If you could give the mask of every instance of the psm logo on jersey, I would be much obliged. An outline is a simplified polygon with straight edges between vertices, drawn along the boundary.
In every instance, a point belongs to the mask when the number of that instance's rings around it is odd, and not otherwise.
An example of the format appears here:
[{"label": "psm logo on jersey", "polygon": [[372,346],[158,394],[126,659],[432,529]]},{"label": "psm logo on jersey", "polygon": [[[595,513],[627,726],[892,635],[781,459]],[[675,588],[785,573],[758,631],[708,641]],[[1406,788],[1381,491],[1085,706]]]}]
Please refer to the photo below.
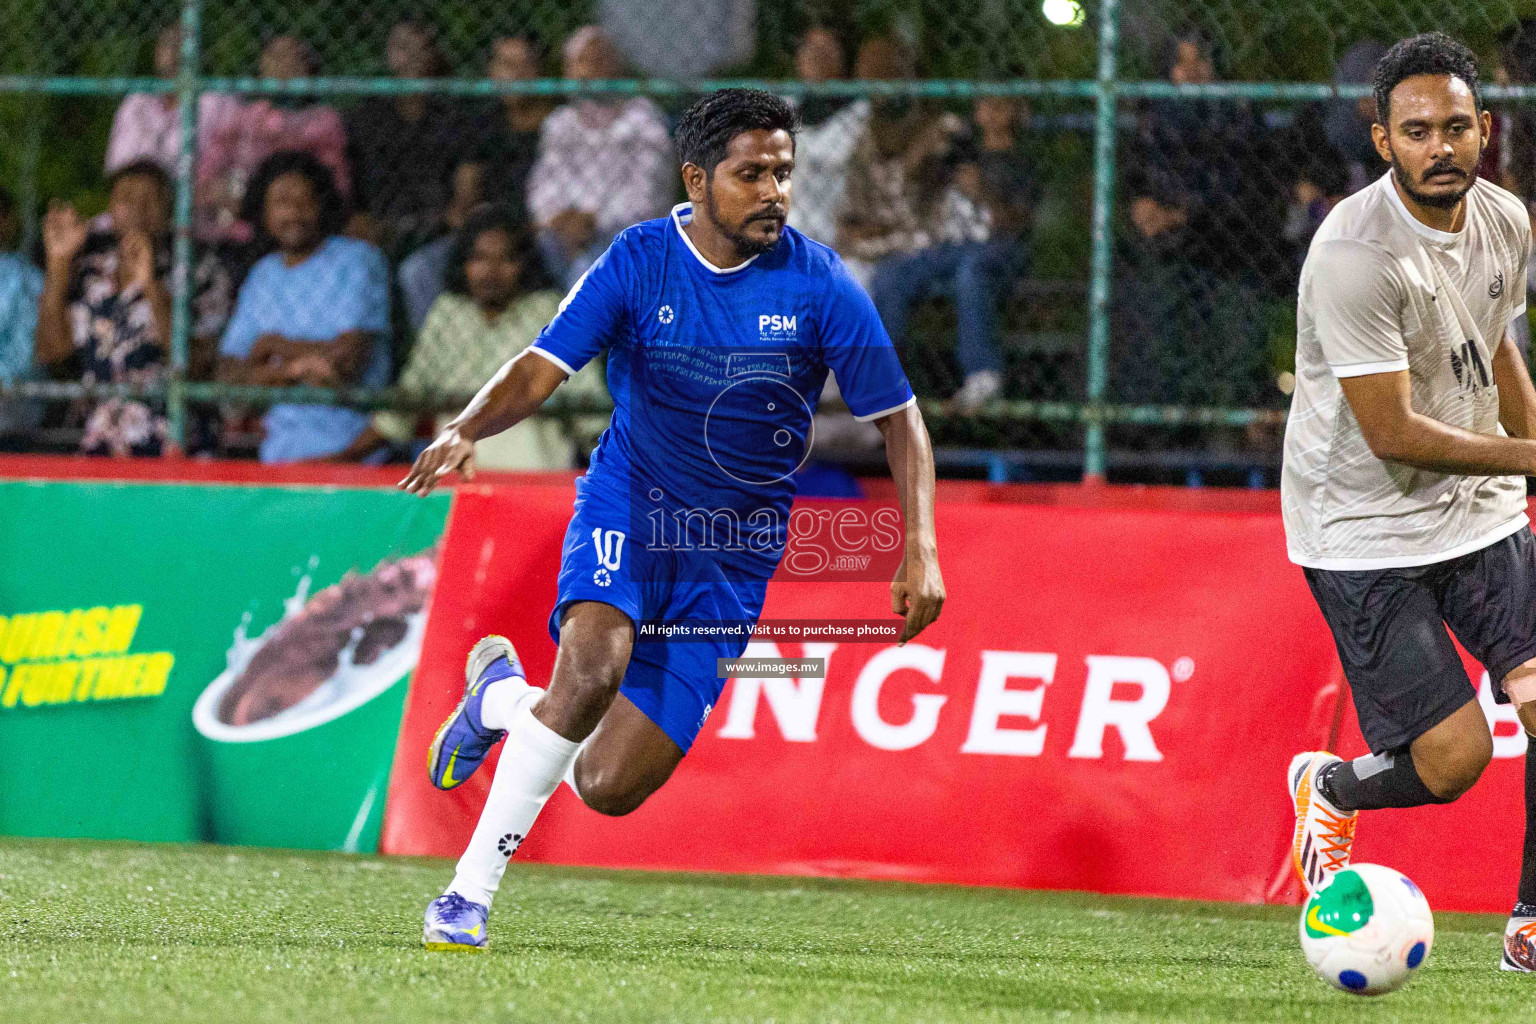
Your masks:
[{"label": "psm logo on jersey", "polygon": [[757,319],[761,338],[783,338],[789,335],[797,334],[797,315],[763,314]]},{"label": "psm logo on jersey", "polygon": [[1488,290],[1488,294],[1490,298],[1498,298],[1503,294],[1504,286],[1504,276],[1501,270],[1497,272],[1495,280],[1491,283]]},{"label": "psm logo on jersey", "polygon": [[658,319],[664,325],[672,323],[675,318],[675,314],[673,308],[669,305],[662,305],[658,311]]}]

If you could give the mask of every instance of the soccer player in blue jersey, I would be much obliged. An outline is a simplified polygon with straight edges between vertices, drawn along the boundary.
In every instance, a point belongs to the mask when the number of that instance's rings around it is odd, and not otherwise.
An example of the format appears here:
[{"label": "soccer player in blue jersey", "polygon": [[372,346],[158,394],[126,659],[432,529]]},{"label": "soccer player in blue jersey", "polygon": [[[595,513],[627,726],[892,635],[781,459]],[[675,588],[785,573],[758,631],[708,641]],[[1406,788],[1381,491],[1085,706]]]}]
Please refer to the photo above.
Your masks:
[{"label": "soccer player in blue jersey", "polygon": [[[567,296],[533,347],[508,362],[420,457],[400,486],[421,495],[451,471],[472,479],[474,442],[527,418],[571,375],[606,348],[614,415],[582,478],[564,545],[557,600],[548,623],[559,650],[548,687],[530,686],[510,643],[497,635],[480,640],[467,660],[465,697],[433,741],[428,764],[434,785],[449,790],[470,777],[497,741],[506,741],[482,815],[448,889],[427,909],[423,942],[429,949],[473,951],[486,946],[488,912],[509,859],[562,779],[592,808],[612,816],[630,813],[670,778],[721,693],[716,659],[741,655],[784,547],[795,472],[809,447],[812,416],[830,369],[852,414],[880,427],[906,519],[903,564],[892,587],[894,612],[905,617],[899,641],[904,644],[938,618],[945,594],[936,554],[932,454],[925,426],[895,351],[870,300],[833,251],[785,226],[794,163],[796,114],[783,100],[763,91],[731,89],[704,96],[679,121],[677,141],[689,203],[622,232]],[[740,626],[710,643],[647,639],[642,625],[683,621]]]}]

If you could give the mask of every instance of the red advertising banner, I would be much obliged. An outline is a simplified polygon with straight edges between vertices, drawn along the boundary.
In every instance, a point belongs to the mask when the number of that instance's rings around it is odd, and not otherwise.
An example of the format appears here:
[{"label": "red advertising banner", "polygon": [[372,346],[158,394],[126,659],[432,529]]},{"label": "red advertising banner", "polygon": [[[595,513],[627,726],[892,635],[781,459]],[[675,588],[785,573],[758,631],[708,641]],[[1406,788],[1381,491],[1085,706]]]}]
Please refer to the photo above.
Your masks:
[{"label": "red advertising banner", "polygon": [[[646,868],[849,875],[1285,903],[1299,896],[1288,863],[1291,816],[1281,777],[1292,752],[1329,743],[1345,757],[1364,751],[1326,630],[1297,569],[1286,562],[1275,493],[940,482],[938,510],[941,554],[950,597],[943,618],[914,644],[779,642],[747,653],[826,658],[826,679],[733,679],[674,779],[633,816],[612,820],[591,812],[563,788],[552,801],[518,859]],[[489,769],[452,795],[431,789],[424,770],[427,741],[461,694],[463,655],[482,634],[502,631],[517,643],[535,683],[547,680],[555,654],[545,626],[573,495],[570,474],[489,474],[459,489],[444,540],[424,648],[403,721],[381,844],[388,853],[458,855],[489,788]],[[1356,858],[1390,864],[1416,879],[1438,909],[1505,912],[1514,894],[1522,829],[1524,738],[1510,708],[1493,706],[1483,681],[1484,707],[1495,729],[1494,761],[1477,786],[1454,805],[1364,815]],[[0,477],[368,487],[392,487],[399,469],[21,456],[0,458]],[[770,587],[765,618],[784,621],[879,620],[889,615],[888,587],[878,582],[798,582],[783,572]],[[869,502],[800,502],[812,520],[868,522],[891,497],[889,482],[866,481]]]},{"label": "red advertising banner", "polygon": [[[1292,821],[1283,775],[1292,753],[1326,743],[1337,731],[1341,682],[1329,635],[1298,570],[1287,562],[1275,495],[1212,495],[1207,509],[1185,492],[956,487],[940,497],[938,525],[948,598],[944,616],[915,643],[755,644],[747,653],[827,658],[827,678],[731,680],[693,750],[668,785],[632,816],[613,820],[591,812],[562,787],[520,853],[520,859],[620,867],[861,876],[1259,902],[1296,898],[1287,874]],[[448,530],[429,630],[403,726],[383,838],[388,853],[457,856],[489,786],[489,770],[452,795],[432,790],[423,767],[427,742],[461,693],[463,654],[484,632],[506,632],[518,645],[535,683],[547,679],[555,652],[545,628],[572,492],[562,486],[461,486]],[[1503,762],[1480,795],[1482,835],[1498,835],[1499,854],[1457,870],[1494,875],[1475,886],[1443,866],[1455,855],[1398,813],[1371,814],[1363,827],[1362,853],[1406,869],[1446,909],[1503,909],[1513,884],[1522,803]],[[879,584],[777,581],[770,586],[765,619],[877,618],[889,614],[889,588]],[[1459,807],[1425,814],[1479,813]]]}]

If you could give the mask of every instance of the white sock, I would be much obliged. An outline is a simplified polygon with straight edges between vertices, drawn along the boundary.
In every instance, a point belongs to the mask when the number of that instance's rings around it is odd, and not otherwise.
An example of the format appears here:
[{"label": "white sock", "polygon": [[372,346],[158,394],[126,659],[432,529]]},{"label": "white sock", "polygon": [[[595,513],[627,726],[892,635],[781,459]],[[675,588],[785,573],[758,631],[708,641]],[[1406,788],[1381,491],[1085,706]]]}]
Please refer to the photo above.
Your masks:
[{"label": "white sock", "polygon": [[522,676],[512,676],[490,683],[483,693],[481,707],[482,724],[488,729],[508,730],[522,708],[543,694],[543,690],[532,686]]},{"label": "white sock", "polygon": [[541,809],[563,779],[581,744],[565,739],[534,718],[531,707],[523,707],[511,723],[486,803],[466,851],[457,863],[455,877],[445,892],[455,892],[474,902],[490,906],[510,858],[530,830]]},{"label": "white sock", "polygon": [[579,757],[580,753],[590,741],[590,736],[587,740],[583,740],[579,746],[577,752],[577,756],[572,758],[564,777],[564,781],[578,798],[582,798],[576,780],[576,762]]}]

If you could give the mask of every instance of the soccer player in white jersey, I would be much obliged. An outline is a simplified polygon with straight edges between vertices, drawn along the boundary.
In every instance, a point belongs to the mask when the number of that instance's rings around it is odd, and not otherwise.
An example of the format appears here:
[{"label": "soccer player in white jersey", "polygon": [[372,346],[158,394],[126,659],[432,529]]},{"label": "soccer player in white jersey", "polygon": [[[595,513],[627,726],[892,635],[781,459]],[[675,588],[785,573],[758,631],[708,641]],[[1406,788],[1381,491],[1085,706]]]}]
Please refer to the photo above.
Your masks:
[{"label": "soccer player in white jersey", "polygon": [[[1295,867],[1310,890],[1347,865],[1359,810],[1452,802],[1472,786],[1492,757],[1491,730],[1446,628],[1487,668],[1496,701],[1515,704],[1528,733],[1536,734],[1536,546],[1526,514],[1526,476],[1536,475],[1536,390],[1507,324],[1525,313],[1525,281],[1532,236],[1527,211],[1517,197],[1477,177],[1476,169],[1491,128],[1471,51],[1443,34],[1429,33],[1398,42],[1374,69],[1374,145],[1391,170],[1334,209],[1312,242],[1300,279],[1296,390],[1285,439],[1282,497],[1289,556],[1303,571],[1334,636],[1370,754],[1348,762],[1322,751],[1297,755],[1287,780],[1296,808]],[[1536,758],[1526,758],[1527,829],[1518,898],[1506,932],[1502,965],[1505,970],[1536,971]]]}]

